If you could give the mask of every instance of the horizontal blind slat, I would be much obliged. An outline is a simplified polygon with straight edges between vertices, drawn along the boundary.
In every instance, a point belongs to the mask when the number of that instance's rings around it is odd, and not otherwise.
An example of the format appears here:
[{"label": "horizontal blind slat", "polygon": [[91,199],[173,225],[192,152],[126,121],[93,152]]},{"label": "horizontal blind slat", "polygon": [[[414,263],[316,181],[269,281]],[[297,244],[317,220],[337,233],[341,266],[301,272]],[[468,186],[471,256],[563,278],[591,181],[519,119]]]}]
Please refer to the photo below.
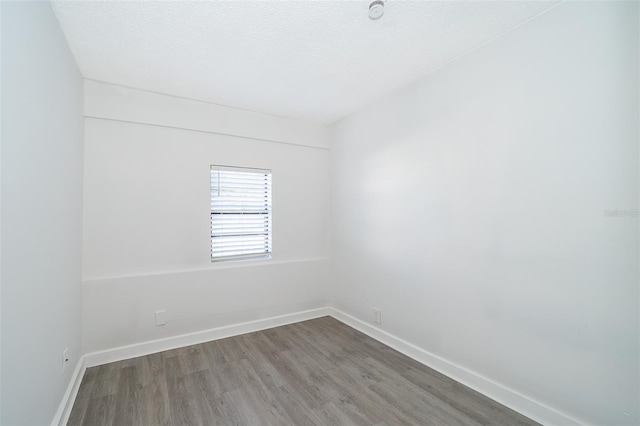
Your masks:
[{"label": "horizontal blind slat", "polygon": [[263,257],[271,252],[271,171],[243,169],[235,170],[231,167],[217,166],[211,166],[211,252],[212,260],[236,259],[240,258]]},{"label": "horizontal blind slat", "polygon": [[258,227],[244,228],[237,228],[239,227],[231,228],[217,227],[213,230],[212,235],[213,237],[218,236],[224,234],[243,233],[251,235],[252,234],[262,234],[268,232],[268,226],[262,226]]}]

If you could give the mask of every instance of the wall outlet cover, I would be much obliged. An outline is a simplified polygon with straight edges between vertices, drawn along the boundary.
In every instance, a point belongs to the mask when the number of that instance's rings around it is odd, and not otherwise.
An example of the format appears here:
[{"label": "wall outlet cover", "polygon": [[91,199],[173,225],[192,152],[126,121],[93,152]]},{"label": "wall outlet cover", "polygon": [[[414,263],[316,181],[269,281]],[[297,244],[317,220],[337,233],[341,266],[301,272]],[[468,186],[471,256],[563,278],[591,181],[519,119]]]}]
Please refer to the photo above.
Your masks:
[{"label": "wall outlet cover", "polygon": [[166,324],[166,320],[165,316],[166,312],[165,310],[160,310],[155,312],[155,322],[156,326],[162,326]]},{"label": "wall outlet cover", "polygon": [[67,367],[69,363],[69,358],[68,353],[69,349],[67,348],[65,348],[62,354],[62,373],[65,373]]},{"label": "wall outlet cover", "polygon": [[373,311],[373,317],[374,323],[379,324],[381,324],[381,310],[376,308],[374,308]]}]

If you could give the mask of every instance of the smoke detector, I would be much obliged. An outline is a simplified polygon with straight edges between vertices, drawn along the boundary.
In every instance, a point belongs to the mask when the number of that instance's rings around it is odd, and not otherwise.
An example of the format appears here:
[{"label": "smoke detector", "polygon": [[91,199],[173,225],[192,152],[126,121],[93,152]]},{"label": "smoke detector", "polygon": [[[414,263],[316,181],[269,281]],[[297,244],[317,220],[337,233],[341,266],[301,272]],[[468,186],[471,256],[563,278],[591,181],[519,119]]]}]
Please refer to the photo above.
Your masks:
[{"label": "smoke detector", "polygon": [[380,18],[381,18],[384,13],[384,1],[382,0],[375,0],[370,3],[369,8],[369,12],[368,12],[370,20],[376,20]]}]

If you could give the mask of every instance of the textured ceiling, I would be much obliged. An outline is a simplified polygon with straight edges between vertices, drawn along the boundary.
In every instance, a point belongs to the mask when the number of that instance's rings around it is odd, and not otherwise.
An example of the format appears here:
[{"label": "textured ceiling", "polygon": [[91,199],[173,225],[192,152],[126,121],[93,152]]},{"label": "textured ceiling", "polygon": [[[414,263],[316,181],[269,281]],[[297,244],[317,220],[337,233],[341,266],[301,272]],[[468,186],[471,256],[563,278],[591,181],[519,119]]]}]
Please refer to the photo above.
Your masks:
[{"label": "textured ceiling", "polygon": [[88,78],[282,116],[329,124],[407,84],[461,54],[553,6],[554,2],[526,1],[387,1],[384,17],[374,22],[367,17],[369,1],[105,1],[53,1],[53,7],[83,74]]}]

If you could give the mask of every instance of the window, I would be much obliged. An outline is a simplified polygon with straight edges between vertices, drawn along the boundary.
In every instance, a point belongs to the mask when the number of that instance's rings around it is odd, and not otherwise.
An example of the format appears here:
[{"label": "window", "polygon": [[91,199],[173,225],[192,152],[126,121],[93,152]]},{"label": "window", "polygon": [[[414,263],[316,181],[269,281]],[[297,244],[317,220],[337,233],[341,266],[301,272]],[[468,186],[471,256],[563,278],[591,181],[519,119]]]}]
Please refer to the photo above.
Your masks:
[{"label": "window", "polygon": [[272,249],[271,170],[241,168],[211,165],[211,261],[218,261],[242,259],[270,258]]}]

